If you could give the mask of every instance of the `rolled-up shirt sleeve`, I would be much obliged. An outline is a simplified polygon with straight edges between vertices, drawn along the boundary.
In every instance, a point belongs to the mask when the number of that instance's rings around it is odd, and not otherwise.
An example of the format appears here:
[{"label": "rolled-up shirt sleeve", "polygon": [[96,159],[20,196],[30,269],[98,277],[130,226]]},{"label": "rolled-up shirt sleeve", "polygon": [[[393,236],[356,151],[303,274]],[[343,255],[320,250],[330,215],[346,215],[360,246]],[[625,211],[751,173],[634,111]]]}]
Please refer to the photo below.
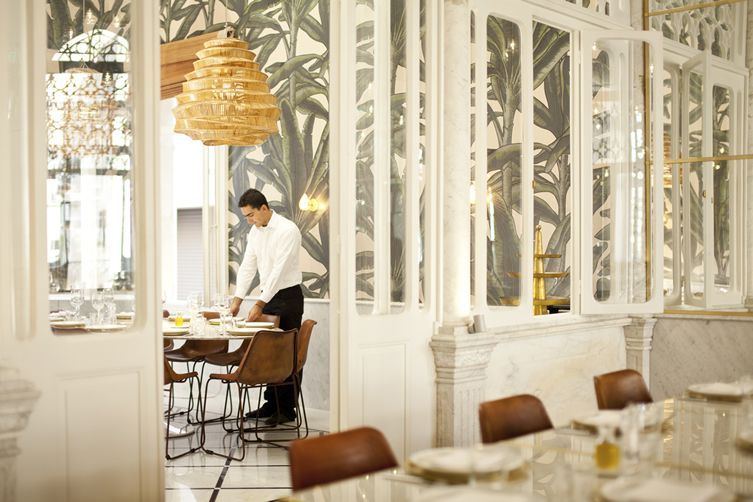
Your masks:
[{"label": "rolled-up shirt sleeve", "polygon": [[286,231],[284,237],[280,239],[279,247],[275,251],[275,257],[272,269],[261,286],[263,291],[260,297],[261,301],[268,303],[272,298],[281,288],[281,277],[284,270],[288,269],[296,262],[301,245],[301,235],[297,228],[293,227]]},{"label": "rolled-up shirt sleeve", "polygon": [[249,234],[244,255],[243,260],[237,272],[236,285],[234,296],[243,299],[247,295],[251,284],[257,272],[258,268],[257,258],[254,247],[254,244],[251,239],[251,235]]}]

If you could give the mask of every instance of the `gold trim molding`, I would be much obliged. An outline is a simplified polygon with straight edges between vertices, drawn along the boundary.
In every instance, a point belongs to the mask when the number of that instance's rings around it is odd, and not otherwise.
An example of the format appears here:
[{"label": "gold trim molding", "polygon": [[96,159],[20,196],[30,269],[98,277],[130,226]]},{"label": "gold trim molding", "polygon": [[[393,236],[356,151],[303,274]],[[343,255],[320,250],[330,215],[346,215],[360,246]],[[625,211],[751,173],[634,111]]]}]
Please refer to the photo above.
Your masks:
[{"label": "gold trim molding", "polygon": [[726,161],[749,160],[753,160],[753,154],[741,154],[737,155],[726,155],[718,156],[696,157],[691,157],[676,159],[670,159],[664,160],[664,165],[669,165],[686,164],[713,161]]},{"label": "gold trim molding", "polygon": [[739,3],[747,0],[718,0],[703,2],[697,4],[654,11],[645,10],[644,17],[645,18],[656,16],[663,16],[669,14],[696,10],[730,4]]}]

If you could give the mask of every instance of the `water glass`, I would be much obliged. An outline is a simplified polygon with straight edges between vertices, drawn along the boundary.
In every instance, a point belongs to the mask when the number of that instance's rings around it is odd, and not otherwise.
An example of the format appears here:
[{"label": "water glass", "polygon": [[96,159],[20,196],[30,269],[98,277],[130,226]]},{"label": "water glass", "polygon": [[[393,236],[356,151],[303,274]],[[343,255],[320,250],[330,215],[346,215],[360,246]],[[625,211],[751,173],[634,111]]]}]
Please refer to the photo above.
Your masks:
[{"label": "water glass", "polygon": [[73,319],[78,321],[80,314],[80,309],[84,302],[84,294],[82,288],[73,288],[71,291],[70,303],[74,310]]},{"label": "water glass", "polygon": [[103,292],[98,290],[94,290],[91,296],[91,300],[92,306],[96,312],[95,323],[98,324],[101,322],[101,311],[103,307],[105,302],[104,300],[104,296]]}]

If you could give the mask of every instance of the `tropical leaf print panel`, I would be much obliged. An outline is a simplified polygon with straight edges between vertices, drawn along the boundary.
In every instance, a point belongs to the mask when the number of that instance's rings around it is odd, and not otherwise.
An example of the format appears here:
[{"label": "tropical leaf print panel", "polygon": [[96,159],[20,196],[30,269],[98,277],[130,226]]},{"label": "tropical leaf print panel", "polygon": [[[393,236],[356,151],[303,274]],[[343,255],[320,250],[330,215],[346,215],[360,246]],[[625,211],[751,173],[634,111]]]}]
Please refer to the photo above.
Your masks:
[{"label": "tropical leaf print panel", "polygon": [[520,303],[521,266],[520,255],[520,240],[522,231],[521,168],[522,117],[521,112],[521,86],[520,29],[516,23],[490,15],[487,20],[487,79],[485,83],[487,96],[486,125],[487,149],[487,190],[484,209],[487,219],[487,304],[492,305],[516,305]]},{"label": "tropical leaf print panel", "polygon": [[533,22],[533,79],[534,93],[533,98],[534,120],[534,225],[541,225],[544,254],[558,256],[544,260],[545,272],[565,272],[566,276],[546,280],[547,296],[570,297],[570,279],[572,247],[571,233],[572,217],[570,190],[571,186],[571,138],[570,127],[571,121],[570,100],[571,78],[571,33],[539,22]]}]

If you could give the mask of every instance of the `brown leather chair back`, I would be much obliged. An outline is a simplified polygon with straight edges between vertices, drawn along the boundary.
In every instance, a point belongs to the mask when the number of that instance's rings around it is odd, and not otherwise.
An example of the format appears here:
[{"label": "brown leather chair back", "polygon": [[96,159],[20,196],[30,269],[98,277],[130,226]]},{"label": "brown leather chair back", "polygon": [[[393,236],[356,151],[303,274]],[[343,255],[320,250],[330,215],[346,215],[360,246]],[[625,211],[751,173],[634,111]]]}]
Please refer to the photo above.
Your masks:
[{"label": "brown leather chair back", "polygon": [[165,319],[169,318],[170,314],[168,310],[164,309],[163,310],[162,315],[164,319]]},{"label": "brown leather chair back", "polygon": [[290,445],[289,454],[292,487],[294,491],[305,489],[317,485],[329,483],[386,469],[397,467],[397,462],[391,449],[382,433],[374,428],[364,427],[314,438],[297,440]]},{"label": "brown leather chair back", "polygon": [[173,340],[169,339],[163,339],[163,350],[170,350],[174,348],[174,345]]},{"label": "brown leather chair back", "polygon": [[248,385],[254,385],[272,383],[281,383],[292,374],[295,360],[295,348],[297,329],[285,331],[260,331],[255,334],[235,374],[238,382]]},{"label": "brown leather chair back", "polygon": [[594,377],[594,384],[598,408],[601,410],[620,410],[632,403],[651,403],[653,400],[642,376],[639,372],[630,369],[626,369],[599,375]]},{"label": "brown leather chair back", "polygon": [[316,321],[308,319],[303,322],[298,334],[297,359],[296,365],[294,371],[296,373],[304,367],[307,359],[307,354],[313,328],[317,323]]},{"label": "brown leather chair back", "polygon": [[542,402],[535,396],[528,394],[524,394],[481,403],[479,407],[479,414],[482,442],[490,443],[513,438],[553,428],[551,421]]},{"label": "brown leather chair back", "polygon": [[220,317],[220,313],[216,311],[203,311],[202,314],[203,316],[206,320],[217,319]]}]

